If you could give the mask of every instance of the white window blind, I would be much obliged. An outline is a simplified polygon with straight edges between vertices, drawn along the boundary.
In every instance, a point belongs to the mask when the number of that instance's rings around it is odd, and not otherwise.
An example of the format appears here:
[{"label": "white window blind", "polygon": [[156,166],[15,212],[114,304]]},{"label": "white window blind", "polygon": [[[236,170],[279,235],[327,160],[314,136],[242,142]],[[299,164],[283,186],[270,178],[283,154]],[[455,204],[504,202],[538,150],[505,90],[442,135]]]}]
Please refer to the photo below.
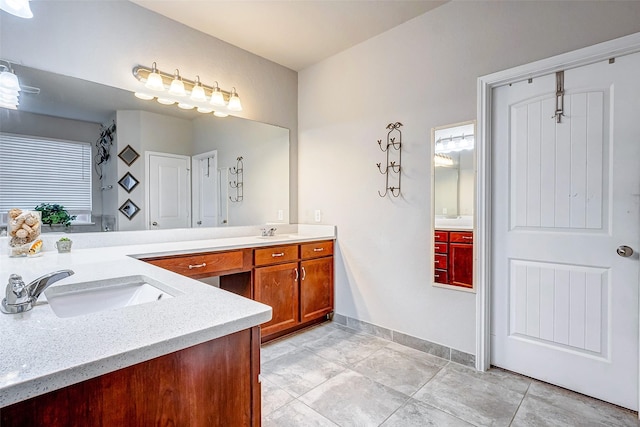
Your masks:
[{"label": "white window blind", "polygon": [[91,157],[91,143],[67,141],[0,133],[0,212],[7,212],[10,208],[32,209],[41,203],[61,204],[72,214],[90,213],[92,208]]}]

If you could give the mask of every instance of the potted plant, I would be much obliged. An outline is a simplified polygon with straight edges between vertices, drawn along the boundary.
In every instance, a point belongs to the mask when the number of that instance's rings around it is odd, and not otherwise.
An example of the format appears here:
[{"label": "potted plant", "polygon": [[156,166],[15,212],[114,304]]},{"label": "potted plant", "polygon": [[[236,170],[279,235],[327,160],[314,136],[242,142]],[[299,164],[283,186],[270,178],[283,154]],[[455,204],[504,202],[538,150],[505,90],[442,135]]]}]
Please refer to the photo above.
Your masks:
[{"label": "potted plant", "polygon": [[41,212],[41,220],[43,224],[47,224],[51,226],[59,224],[68,227],[71,225],[71,221],[76,219],[76,215],[70,215],[66,209],[62,205],[56,204],[42,203],[35,207],[35,210]]},{"label": "potted plant", "polygon": [[55,245],[59,253],[63,253],[70,252],[71,250],[72,242],[69,238],[63,237],[57,241]]}]

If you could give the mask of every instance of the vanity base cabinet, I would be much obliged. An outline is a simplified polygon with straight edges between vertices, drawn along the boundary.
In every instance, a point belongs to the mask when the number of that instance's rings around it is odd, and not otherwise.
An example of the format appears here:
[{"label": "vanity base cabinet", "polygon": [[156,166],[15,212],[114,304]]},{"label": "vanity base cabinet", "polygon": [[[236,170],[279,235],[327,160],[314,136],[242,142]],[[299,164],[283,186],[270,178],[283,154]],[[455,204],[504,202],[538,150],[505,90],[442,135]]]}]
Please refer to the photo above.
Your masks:
[{"label": "vanity base cabinet", "polygon": [[259,426],[261,422],[261,389],[258,380],[260,369],[260,331],[257,326],[125,368],[23,401],[0,409],[0,424],[4,427],[27,426],[168,426]]},{"label": "vanity base cabinet", "polygon": [[333,257],[329,257],[311,260],[305,260],[301,262],[301,274],[302,278],[300,284],[300,308],[301,322],[311,321],[327,315],[333,311]]},{"label": "vanity base cabinet", "polygon": [[272,307],[272,319],[268,322],[261,325],[263,337],[295,326],[299,323],[298,282],[299,276],[298,263],[286,263],[276,265],[256,268],[254,274],[254,299],[259,302],[263,303]]},{"label": "vanity base cabinet", "polygon": [[434,282],[437,283],[466,288],[473,288],[473,231],[457,231],[435,230],[434,265]]}]

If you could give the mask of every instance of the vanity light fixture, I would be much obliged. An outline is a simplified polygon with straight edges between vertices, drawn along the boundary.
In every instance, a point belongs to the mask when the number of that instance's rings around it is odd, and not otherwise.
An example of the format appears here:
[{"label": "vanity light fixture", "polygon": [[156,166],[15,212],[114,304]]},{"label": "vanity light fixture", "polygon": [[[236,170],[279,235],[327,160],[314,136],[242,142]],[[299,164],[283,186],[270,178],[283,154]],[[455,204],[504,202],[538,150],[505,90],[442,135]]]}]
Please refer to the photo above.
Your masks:
[{"label": "vanity light fixture", "polygon": [[464,150],[470,150],[474,148],[474,134],[461,134],[463,135],[445,137],[443,138],[438,138],[435,143],[435,153],[443,153],[456,152]]},{"label": "vanity light fixture", "polygon": [[8,13],[21,18],[26,18],[28,19],[33,17],[33,14],[30,8],[29,3],[30,0],[0,0],[0,10],[6,11]]},{"label": "vanity light fixture", "polygon": [[195,85],[192,90],[190,99],[197,102],[206,102],[207,98],[206,97],[205,91],[200,81],[200,77],[196,75],[196,80]]},{"label": "vanity light fixture", "polygon": [[[213,86],[207,86],[201,82],[198,75],[194,81],[181,77],[177,68],[174,75],[158,70],[155,61],[150,68],[139,65],[133,68],[133,75],[149,89],[163,93],[168,86],[168,93],[163,95],[156,95],[140,92],[135,94],[138,98],[146,100],[156,99],[160,104],[169,105],[178,103],[178,107],[185,109],[197,108],[200,113],[213,113],[218,117],[226,117],[230,115],[224,110],[233,111],[242,111],[242,105],[239,96],[234,86],[231,92],[220,89],[217,80]],[[187,103],[180,99],[178,99],[188,95],[191,102]],[[223,107],[221,112],[219,108],[213,109],[208,106]]]},{"label": "vanity light fixture", "polygon": [[147,76],[146,82],[145,83],[145,87],[155,91],[163,91],[165,89],[162,76],[159,73],[157,69],[156,62],[153,62],[152,67],[150,71]]},{"label": "vanity light fixture", "polygon": [[182,97],[186,95],[185,87],[181,77],[180,77],[178,68],[176,69],[174,75],[173,81],[172,81],[168,92],[169,94]]},{"label": "vanity light fixture", "polygon": [[223,94],[218,85],[218,84],[217,80],[214,85],[211,97],[210,104],[216,106],[225,106],[226,102]]},{"label": "vanity light fixture", "polygon": [[229,101],[228,106],[229,110],[236,111],[241,111],[242,109],[240,99],[236,91],[235,87],[233,87],[231,92]]},{"label": "vanity light fixture", "polygon": [[454,162],[452,158],[446,154],[436,153],[434,156],[434,164],[436,167],[445,166],[453,166]]}]

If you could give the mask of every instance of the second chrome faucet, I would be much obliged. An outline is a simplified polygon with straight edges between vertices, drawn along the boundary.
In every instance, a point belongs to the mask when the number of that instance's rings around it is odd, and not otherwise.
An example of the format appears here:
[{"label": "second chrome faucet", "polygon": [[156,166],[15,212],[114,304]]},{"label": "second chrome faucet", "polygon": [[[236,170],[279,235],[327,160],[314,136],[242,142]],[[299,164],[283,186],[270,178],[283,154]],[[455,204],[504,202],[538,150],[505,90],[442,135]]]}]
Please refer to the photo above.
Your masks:
[{"label": "second chrome faucet", "polygon": [[12,274],[9,278],[6,288],[6,295],[0,306],[0,311],[6,314],[13,314],[25,312],[31,310],[42,292],[52,284],[62,279],[70,276],[75,273],[71,270],[61,270],[46,274],[36,279],[28,284],[25,284],[20,275]]}]

